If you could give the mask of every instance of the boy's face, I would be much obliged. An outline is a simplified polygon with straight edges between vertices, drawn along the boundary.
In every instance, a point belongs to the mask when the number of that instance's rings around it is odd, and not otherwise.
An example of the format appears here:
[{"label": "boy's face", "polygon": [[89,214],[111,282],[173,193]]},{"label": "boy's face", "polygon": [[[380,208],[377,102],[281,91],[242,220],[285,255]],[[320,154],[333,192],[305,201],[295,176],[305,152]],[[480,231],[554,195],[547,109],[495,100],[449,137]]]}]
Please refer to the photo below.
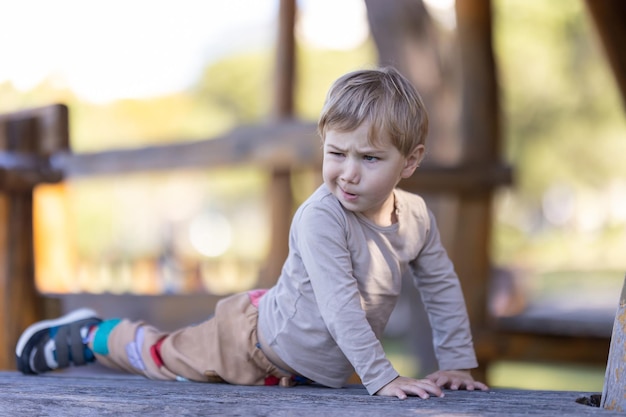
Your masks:
[{"label": "boy's face", "polygon": [[329,189],[339,200],[346,209],[360,213],[376,224],[384,226],[389,225],[394,222],[394,200],[392,192],[394,188],[402,178],[407,178],[414,172],[423,155],[424,145],[418,145],[408,157],[404,157],[388,140],[382,140],[379,144],[373,145],[368,142],[369,123],[364,123],[355,130],[348,132],[342,132],[331,129],[327,130],[324,142],[323,173],[323,181]]}]

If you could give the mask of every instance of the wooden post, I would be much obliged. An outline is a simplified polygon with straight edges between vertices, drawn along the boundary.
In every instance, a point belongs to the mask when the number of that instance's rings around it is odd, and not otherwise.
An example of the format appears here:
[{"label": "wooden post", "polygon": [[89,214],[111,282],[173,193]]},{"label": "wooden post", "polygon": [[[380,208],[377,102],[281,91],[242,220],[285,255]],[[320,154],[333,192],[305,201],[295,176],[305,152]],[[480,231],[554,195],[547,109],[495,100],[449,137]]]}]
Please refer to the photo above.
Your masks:
[{"label": "wooden post", "polygon": [[275,75],[273,111],[274,118],[279,119],[288,119],[293,116],[294,100],[295,68],[295,56],[296,52],[295,45],[295,36],[294,31],[297,7],[295,0],[280,0],[279,11],[279,23],[275,62]]},{"label": "wooden post", "polygon": [[[490,0],[464,0],[456,2],[457,21],[463,71],[463,80],[462,137],[463,141],[462,164],[467,167],[500,165],[500,115],[496,65],[492,47],[492,13]],[[461,220],[457,224],[455,245],[451,255],[459,273],[475,338],[478,343],[486,324],[486,296],[491,268],[489,254],[492,217],[492,199],[493,189],[461,193],[459,200],[459,215]],[[474,374],[478,379],[485,380],[485,358],[479,358],[481,368]]]},{"label": "wooden post", "polygon": [[[276,283],[288,253],[288,236],[293,206],[293,199],[291,187],[291,171],[276,167],[271,174],[271,188],[269,194],[272,214],[271,223],[270,252],[258,282],[258,287],[269,287]],[[279,33],[277,43],[274,95],[274,118],[278,120],[285,120],[293,117],[294,99],[295,65],[295,39],[294,30],[297,5],[295,0],[281,0],[279,10]]]},{"label": "wooden post", "polygon": [[30,324],[44,317],[45,309],[44,301],[35,287],[33,241],[33,189],[37,183],[58,181],[62,176],[50,166],[48,157],[56,150],[65,150],[69,147],[67,106],[56,105],[0,116],[0,369],[15,369],[15,346],[22,331]]},{"label": "wooden post", "polygon": [[614,323],[609,353],[606,370],[601,403],[601,407],[609,410],[622,411],[626,411],[626,278],[623,285],[619,304]]}]

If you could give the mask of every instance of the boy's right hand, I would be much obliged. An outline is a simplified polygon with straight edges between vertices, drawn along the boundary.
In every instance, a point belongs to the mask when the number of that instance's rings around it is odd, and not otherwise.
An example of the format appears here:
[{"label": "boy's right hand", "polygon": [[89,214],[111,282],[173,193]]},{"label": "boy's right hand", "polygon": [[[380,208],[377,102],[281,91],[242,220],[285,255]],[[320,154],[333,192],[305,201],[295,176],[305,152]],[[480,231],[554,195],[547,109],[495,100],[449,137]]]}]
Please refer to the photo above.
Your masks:
[{"label": "boy's right hand", "polygon": [[380,389],[375,395],[384,396],[394,396],[400,399],[406,399],[408,395],[417,396],[423,399],[429,398],[431,394],[442,398],[444,395],[440,387],[438,386],[432,381],[428,379],[416,379],[399,376]]}]

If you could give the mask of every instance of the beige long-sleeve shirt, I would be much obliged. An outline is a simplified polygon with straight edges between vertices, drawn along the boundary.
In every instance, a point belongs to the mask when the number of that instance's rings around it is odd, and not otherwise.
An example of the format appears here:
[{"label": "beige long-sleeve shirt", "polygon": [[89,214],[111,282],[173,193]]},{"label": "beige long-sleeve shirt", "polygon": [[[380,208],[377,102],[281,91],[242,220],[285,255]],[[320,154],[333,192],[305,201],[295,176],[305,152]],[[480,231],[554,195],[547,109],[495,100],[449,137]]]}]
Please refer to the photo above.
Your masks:
[{"label": "beige long-sleeve shirt", "polygon": [[421,197],[398,189],[394,190],[398,222],[388,227],[375,225],[363,216],[345,209],[323,184],[297,210],[291,226],[288,256],[277,284],[260,300],[258,329],[275,353],[289,366],[305,377],[331,387],[341,387],[355,370],[371,395],[398,376],[383,350],[380,339],[400,293],[403,276],[409,275],[420,291],[433,331],[433,338],[440,369],[469,369],[477,366],[465,304],[457,275],[441,243],[435,220]]}]

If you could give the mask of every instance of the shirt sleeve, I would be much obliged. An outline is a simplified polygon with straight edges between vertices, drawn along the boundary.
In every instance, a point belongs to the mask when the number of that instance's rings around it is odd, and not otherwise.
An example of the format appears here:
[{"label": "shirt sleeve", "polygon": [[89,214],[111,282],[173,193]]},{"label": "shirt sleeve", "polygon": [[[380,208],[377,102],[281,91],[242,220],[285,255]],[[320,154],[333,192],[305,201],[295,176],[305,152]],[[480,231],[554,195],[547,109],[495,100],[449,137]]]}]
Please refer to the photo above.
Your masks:
[{"label": "shirt sleeve", "polygon": [[420,252],[414,264],[414,282],[420,291],[433,331],[433,342],[440,369],[444,370],[459,369],[470,369],[478,366],[472,340],[471,331],[466,306],[458,277],[452,263],[440,241],[440,235],[433,215],[429,210],[430,226],[426,233],[424,246]]},{"label": "shirt sleeve", "polygon": [[311,205],[302,212],[298,227],[298,249],[309,278],[319,310],[329,333],[354,368],[369,393],[373,394],[399,375],[386,357],[381,344],[372,329],[361,306],[361,300],[357,282],[353,274],[352,261],[348,246],[348,232],[345,219],[341,214],[324,205]]}]

